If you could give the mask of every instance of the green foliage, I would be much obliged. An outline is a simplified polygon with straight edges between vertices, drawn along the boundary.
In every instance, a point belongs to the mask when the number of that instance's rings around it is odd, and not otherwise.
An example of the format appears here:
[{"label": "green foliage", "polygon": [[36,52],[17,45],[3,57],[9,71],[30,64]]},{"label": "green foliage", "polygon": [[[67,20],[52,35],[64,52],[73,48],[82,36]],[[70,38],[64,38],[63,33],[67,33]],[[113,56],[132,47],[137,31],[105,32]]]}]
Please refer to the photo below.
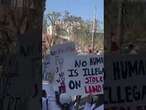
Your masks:
[{"label": "green foliage", "polygon": [[50,24],[51,22],[51,25],[55,25],[55,21],[56,21],[60,18],[61,14],[62,13],[58,12],[52,11],[54,12],[49,12],[47,15],[47,19]]},{"label": "green foliage", "polygon": [[43,30],[42,30],[44,34],[45,32],[46,34],[48,25],[47,18],[45,15],[43,18],[43,28],[42,26]]},{"label": "green foliage", "polygon": [[[81,46],[86,46],[84,45],[89,46],[87,45],[91,44],[92,33],[91,32],[93,24],[93,21],[86,20],[82,19],[82,17],[72,15],[71,13],[66,10],[65,10],[63,14],[62,14],[59,12],[49,12],[47,15],[47,19],[49,24],[53,26],[54,25],[56,29],[57,36],[68,36],[72,38],[75,43]],[[97,47],[101,47],[103,46],[103,34],[102,32],[102,37],[97,34],[95,35],[95,39],[96,43],[95,46]],[[63,25],[61,25],[55,24],[55,21],[59,21],[63,22],[65,26],[64,27],[63,29]],[[101,29],[99,25],[96,26],[98,26],[97,29]],[[102,43],[102,46],[101,45]]]}]

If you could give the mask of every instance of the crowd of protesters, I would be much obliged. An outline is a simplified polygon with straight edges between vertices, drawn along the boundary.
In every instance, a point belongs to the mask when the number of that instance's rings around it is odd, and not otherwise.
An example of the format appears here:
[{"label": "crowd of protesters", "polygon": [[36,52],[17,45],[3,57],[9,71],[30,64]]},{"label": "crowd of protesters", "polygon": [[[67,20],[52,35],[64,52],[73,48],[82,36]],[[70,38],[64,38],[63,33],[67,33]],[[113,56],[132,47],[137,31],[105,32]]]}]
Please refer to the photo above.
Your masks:
[{"label": "crowd of protesters", "polygon": [[[100,96],[91,95],[87,96],[75,96],[75,98],[71,97],[70,94],[66,93],[61,93],[61,91],[56,91],[54,87],[54,83],[55,85],[53,78],[49,78],[51,79],[48,79],[48,81],[43,82],[42,99],[42,110],[99,110],[98,107],[98,106],[103,104],[102,99],[103,101],[103,97],[98,98],[96,98]],[[51,73],[47,73],[51,75],[48,76],[50,76],[54,75]],[[100,110],[104,110],[102,109],[104,108],[100,109]],[[84,106],[81,106],[82,105]]]},{"label": "crowd of protesters", "polygon": [[96,101],[98,99],[95,100],[92,95],[88,95],[86,98],[84,106],[81,109],[80,105],[81,101],[81,96],[76,96],[76,97],[73,101],[71,97],[71,96],[65,93],[60,94],[57,92],[55,92],[55,96],[53,100],[53,96],[51,100],[48,94],[47,96],[47,93],[44,89],[42,92],[42,110],[100,110],[98,109],[103,110],[103,105],[99,107],[101,108],[98,107]]},{"label": "crowd of protesters", "polygon": [[[85,98],[85,100],[83,98],[82,96],[76,96],[76,98],[74,99],[69,95],[65,93],[61,93],[54,91],[53,87],[51,86],[53,86],[52,81],[47,81],[49,82],[48,87],[48,89],[47,90],[43,89],[42,94],[42,110],[98,110],[99,105],[97,105],[97,98],[95,101],[95,97],[94,99],[93,95],[90,95]],[[86,46],[88,47],[84,47],[84,49],[81,49],[81,48],[79,45],[76,50],[78,54],[95,54],[99,55],[103,54],[103,49],[94,49],[94,52],[93,50],[91,46],[91,45]],[[47,39],[44,35],[42,41],[42,46],[43,56],[45,56],[50,52],[48,51],[49,45],[49,39]],[[53,79],[53,78],[49,76],[50,78],[48,79]],[[101,105],[102,109],[99,110],[103,110],[103,108]],[[82,102],[83,100],[85,101],[83,102]],[[82,105],[84,106],[81,106]]]}]

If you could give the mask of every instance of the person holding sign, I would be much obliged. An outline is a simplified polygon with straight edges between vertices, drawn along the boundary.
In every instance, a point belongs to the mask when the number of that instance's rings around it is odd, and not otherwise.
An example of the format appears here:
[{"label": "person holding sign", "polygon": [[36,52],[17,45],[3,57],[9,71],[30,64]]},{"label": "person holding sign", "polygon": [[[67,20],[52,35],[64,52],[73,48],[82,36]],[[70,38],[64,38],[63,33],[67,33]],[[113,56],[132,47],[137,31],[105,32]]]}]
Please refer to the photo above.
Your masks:
[{"label": "person holding sign", "polygon": [[[85,105],[84,110],[99,110],[97,106],[97,103],[96,103],[98,99],[97,98],[96,96],[88,95],[86,101]],[[100,107],[100,108],[100,110],[104,110],[102,109],[101,108],[102,108],[104,107]]]},{"label": "person holding sign", "polygon": [[64,94],[61,94],[59,99],[60,103],[61,110],[78,110],[78,108],[75,109],[74,104],[75,104],[74,100],[73,102],[71,96],[66,93],[62,93]]}]

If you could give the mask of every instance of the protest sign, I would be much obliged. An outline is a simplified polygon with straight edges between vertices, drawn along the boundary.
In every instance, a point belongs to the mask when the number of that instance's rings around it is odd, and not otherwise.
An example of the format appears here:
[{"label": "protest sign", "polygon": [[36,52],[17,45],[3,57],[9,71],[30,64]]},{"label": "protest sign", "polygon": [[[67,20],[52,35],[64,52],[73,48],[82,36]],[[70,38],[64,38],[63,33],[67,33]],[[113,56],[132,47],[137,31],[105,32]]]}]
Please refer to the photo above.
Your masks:
[{"label": "protest sign", "polygon": [[65,77],[63,73],[62,69],[64,58],[66,58],[68,56],[72,56],[76,54],[75,44],[72,42],[66,42],[68,43],[60,44],[56,45],[51,48],[50,51],[51,56],[55,58],[53,58],[54,60],[52,65],[51,63],[51,67],[52,67],[54,68],[55,66],[55,77],[56,81],[55,79],[56,86],[54,86],[55,91],[61,91],[59,92],[64,93],[66,91],[65,88],[65,83],[64,81]]},{"label": "protest sign", "polygon": [[103,84],[104,80],[103,78],[104,74],[103,61],[103,56],[93,55],[79,55],[77,56],[69,57],[64,59],[63,70],[65,76],[65,80],[66,92],[70,94],[72,96],[77,95],[98,94],[103,94]]},{"label": "protest sign", "polygon": [[48,77],[50,73],[56,74],[55,73],[56,66],[55,63],[55,57],[51,56],[52,55],[49,55],[45,56],[42,62],[42,66],[43,80],[44,80],[48,81],[49,79],[49,77]]},{"label": "protest sign", "polygon": [[146,110],[146,59],[144,56],[140,56],[134,55],[136,56],[128,55],[122,55],[118,56],[114,55],[116,56],[105,56],[105,66],[104,66],[106,71],[105,74],[104,91],[105,110]]}]

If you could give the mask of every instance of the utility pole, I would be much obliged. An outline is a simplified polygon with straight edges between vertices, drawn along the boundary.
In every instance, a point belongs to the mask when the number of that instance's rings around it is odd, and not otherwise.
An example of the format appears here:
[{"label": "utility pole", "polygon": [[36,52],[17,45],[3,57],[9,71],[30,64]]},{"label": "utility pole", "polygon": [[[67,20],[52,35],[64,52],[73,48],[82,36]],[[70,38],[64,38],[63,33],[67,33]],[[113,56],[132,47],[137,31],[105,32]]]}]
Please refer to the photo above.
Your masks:
[{"label": "utility pole", "polygon": [[97,25],[96,14],[97,10],[96,12],[97,8],[96,3],[95,5],[95,14],[93,18],[93,22],[92,33],[92,50],[94,53],[95,41],[95,34]]}]

